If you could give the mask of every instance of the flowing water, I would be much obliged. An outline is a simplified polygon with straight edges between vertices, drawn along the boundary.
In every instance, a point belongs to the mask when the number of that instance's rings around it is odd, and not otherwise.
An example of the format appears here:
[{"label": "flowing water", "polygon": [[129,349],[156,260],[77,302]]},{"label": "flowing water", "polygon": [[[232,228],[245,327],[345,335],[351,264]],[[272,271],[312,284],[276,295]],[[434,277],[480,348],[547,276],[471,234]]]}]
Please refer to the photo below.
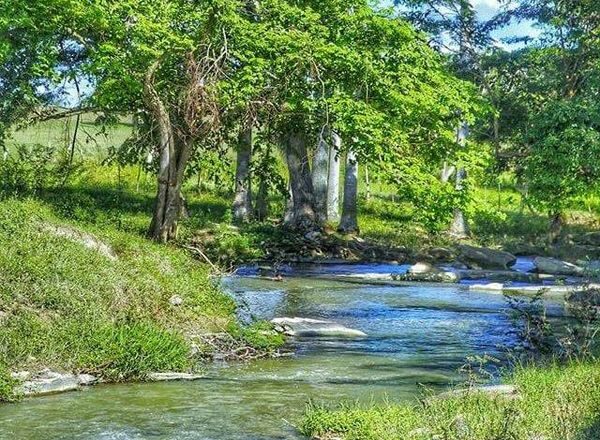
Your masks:
[{"label": "flowing water", "polygon": [[207,370],[207,378],[192,382],[178,382],[95,386],[84,391],[30,399],[18,404],[0,406],[0,438],[24,440],[73,439],[99,440],[118,439],[301,439],[294,428],[308,400],[327,403],[348,400],[371,401],[411,399],[425,388],[444,387],[460,379],[457,372],[467,355],[484,353],[501,356],[500,346],[509,346],[514,342],[502,295],[470,291],[460,285],[407,284],[400,286],[373,285],[321,279],[323,275],[348,275],[397,272],[405,269],[401,266],[369,265],[330,266],[306,268],[279,282],[240,276],[223,279],[224,286],[240,300],[242,317],[274,318],[280,315],[328,319],[364,332],[369,336],[363,339],[307,338],[291,342],[296,355],[287,358],[262,360],[244,364],[215,365]]}]

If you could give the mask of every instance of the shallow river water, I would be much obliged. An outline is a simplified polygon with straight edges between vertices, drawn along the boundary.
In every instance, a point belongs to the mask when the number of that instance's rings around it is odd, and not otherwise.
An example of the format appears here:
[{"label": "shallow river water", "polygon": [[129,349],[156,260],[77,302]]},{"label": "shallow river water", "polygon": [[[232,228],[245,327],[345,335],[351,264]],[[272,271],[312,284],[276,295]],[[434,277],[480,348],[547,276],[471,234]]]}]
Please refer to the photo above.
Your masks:
[{"label": "shallow river water", "polygon": [[328,319],[365,332],[369,337],[354,340],[342,339],[308,338],[291,342],[296,354],[292,357],[210,367],[206,378],[199,381],[95,386],[84,391],[31,399],[18,404],[0,406],[0,438],[24,440],[71,439],[101,440],[160,439],[300,439],[294,427],[309,400],[326,403],[347,400],[371,401],[412,399],[425,387],[443,387],[461,379],[456,372],[468,354],[501,354],[500,347],[513,343],[510,320],[505,314],[505,302],[502,295],[470,291],[460,285],[432,285],[424,284],[396,286],[373,285],[320,279],[317,275],[384,273],[403,270],[401,266],[363,265],[306,269],[279,282],[250,277],[231,277],[223,280],[223,285],[240,299],[242,315],[268,319],[279,316],[293,316]]}]

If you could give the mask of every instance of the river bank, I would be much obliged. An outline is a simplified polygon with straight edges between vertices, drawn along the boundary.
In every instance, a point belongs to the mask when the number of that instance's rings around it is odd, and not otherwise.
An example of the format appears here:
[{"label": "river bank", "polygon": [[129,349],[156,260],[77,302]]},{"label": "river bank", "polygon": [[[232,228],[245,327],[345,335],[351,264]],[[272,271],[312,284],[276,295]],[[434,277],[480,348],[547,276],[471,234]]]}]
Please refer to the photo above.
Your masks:
[{"label": "river bank", "polygon": [[113,224],[95,224],[66,220],[59,210],[35,200],[5,200],[0,206],[0,285],[0,400],[15,400],[27,389],[18,388],[26,375],[43,378],[43,372],[67,375],[72,387],[73,377],[83,374],[95,377],[97,381],[117,382],[146,380],[151,373],[172,372],[196,373],[197,368],[218,351],[223,358],[237,349],[271,352],[283,343],[283,337],[259,323],[252,326],[240,326],[237,320],[235,301],[218,287],[211,278],[209,268],[197,262],[186,251],[173,246],[162,246],[121,230]]},{"label": "river bank", "polygon": [[506,379],[514,385],[515,393],[506,394],[485,392],[476,387],[463,393],[434,398],[425,394],[418,403],[370,405],[363,406],[350,404],[339,408],[309,405],[300,427],[302,432],[313,439],[342,440],[358,439],[365,440],[390,440],[394,439],[419,440],[442,438],[479,440],[502,439],[528,440],[535,439],[557,440],[572,439],[592,440],[600,437],[600,365],[596,362],[574,363],[564,366],[550,364],[536,367],[519,368]]}]

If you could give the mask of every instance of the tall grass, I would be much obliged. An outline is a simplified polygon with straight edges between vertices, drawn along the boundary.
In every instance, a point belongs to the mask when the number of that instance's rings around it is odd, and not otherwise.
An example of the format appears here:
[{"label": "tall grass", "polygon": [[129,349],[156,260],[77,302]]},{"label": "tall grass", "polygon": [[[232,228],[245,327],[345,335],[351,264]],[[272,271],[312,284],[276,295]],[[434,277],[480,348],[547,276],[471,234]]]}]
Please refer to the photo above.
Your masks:
[{"label": "tall grass", "polygon": [[573,363],[567,366],[553,365],[519,368],[508,380],[516,385],[519,395],[515,398],[475,392],[464,395],[452,395],[442,398],[427,396],[417,403],[387,404],[371,407],[362,407],[356,404],[346,405],[333,409],[313,404],[308,406],[300,427],[303,434],[316,438],[341,438],[345,440],[423,440],[436,439],[459,440],[595,440],[600,438],[600,364],[596,362],[584,363]]}]

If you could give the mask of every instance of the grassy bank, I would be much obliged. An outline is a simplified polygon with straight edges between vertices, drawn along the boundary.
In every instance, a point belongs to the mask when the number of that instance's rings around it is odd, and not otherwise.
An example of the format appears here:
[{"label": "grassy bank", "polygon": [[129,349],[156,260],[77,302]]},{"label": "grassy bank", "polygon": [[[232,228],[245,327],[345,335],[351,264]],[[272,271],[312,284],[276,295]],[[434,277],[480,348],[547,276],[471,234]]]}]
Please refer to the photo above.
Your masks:
[{"label": "grassy bank", "polygon": [[301,425],[302,432],[312,438],[355,440],[423,440],[430,439],[475,440],[594,440],[600,438],[600,363],[576,363],[566,366],[531,367],[518,369],[508,380],[517,386],[520,398],[511,398],[474,393],[443,398],[427,398],[418,403],[410,404],[392,404],[369,407],[348,405],[333,409],[309,404]]},{"label": "grassy bank", "polygon": [[[277,337],[264,337],[264,328],[241,329],[235,321],[235,302],[212,283],[207,267],[178,247],[155,244],[134,231],[138,220],[130,200],[123,199],[111,209],[84,209],[91,196],[80,193],[75,198],[63,195],[59,198],[46,194],[47,199],[5,199],[0,204],[0,352],[0,399],[10,399],[13,384],[8,372],[24,369],[34,371],[43,367],[94,374],[111,381],[140,380],[150,371],[183,371],[195,368],[197,361],[192,354],[190,336],[225,332],[233,335],[242,344],[258,345],[268,350],[282,341]],[[113,257],[81,244],[81,234],[90,234],[112,249]],[[182,303],[175,306],[170,299],[176,295]],[[64,230],[75,233],[75,237],[64,237]]]}]

